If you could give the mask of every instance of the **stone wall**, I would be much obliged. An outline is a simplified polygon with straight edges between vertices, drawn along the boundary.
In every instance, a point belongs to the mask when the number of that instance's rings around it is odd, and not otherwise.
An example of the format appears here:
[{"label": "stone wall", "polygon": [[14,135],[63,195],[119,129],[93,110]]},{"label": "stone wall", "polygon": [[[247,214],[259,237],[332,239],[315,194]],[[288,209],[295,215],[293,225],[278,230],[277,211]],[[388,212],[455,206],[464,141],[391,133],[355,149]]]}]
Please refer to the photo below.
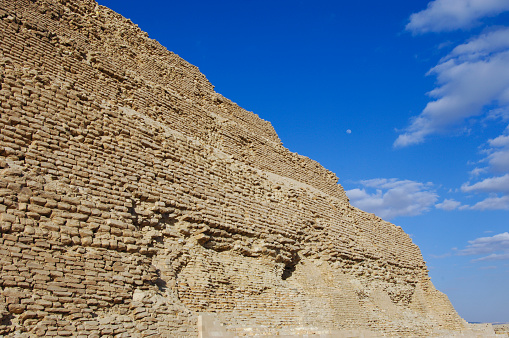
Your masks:
[{"label": "stone wall", "polygon": [[457,315],[446,296],[433,288],[419,249],[400,228],[351,206],[335,175],[316,162],[285,149],[270,123],[221,96],[197,69],[150,38],[132,22],[93,1],[11,0],[0,2],[0,232],[0,319],[0,335],[55,336],[197,336],[198,314],[209,313],[233,335],[309,334],[356,330],[388,335],[427,336],[468,329],[466,323]]}]

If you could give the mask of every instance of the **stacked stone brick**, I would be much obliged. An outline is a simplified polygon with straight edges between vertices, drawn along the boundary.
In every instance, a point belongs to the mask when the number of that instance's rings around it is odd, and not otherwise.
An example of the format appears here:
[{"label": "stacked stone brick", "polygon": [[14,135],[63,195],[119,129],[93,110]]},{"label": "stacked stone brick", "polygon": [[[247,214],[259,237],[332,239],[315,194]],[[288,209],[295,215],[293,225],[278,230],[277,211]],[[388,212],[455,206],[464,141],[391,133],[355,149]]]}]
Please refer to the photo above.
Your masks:
[{"label": "stacked stone brick", "polygon": [[426,336],[467,329],[466,323],[457,315],[446,296],[433,288],[419,249],[400,228],[351,206],[335,175],[310,159],[284,149],[271,125],[218,94],[199,70],[158,44],[127,19],[93,1],[9,0],[0,3],[0,232],[0,318],[0,335],[51,336],[195,336],[198,313],[214,313],[230,332],[240,335],[308,334],[358,329],[389,335]]}]

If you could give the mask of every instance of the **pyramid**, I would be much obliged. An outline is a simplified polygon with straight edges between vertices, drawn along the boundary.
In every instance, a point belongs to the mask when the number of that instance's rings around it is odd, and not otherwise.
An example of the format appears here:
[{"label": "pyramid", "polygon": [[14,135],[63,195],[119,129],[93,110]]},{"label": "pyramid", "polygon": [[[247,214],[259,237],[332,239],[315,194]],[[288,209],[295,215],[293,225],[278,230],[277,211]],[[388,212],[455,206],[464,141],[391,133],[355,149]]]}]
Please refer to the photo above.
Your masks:
[{"label": "pyramid", "polygon": [[327,337],[430,336],[459,335],[471,332],[471,328],[456,312],[445,295],[434,288],[419,249],[401,228],[350,205],[336,175],[310,159],[285,149],[271,124],[215,92],[213,86],[197,68],[159,44],[128,19],[90,0],[8,0],[0,2],[0,261],[0,335],[21,337],[52,336],[170,337],[316,335]]}]

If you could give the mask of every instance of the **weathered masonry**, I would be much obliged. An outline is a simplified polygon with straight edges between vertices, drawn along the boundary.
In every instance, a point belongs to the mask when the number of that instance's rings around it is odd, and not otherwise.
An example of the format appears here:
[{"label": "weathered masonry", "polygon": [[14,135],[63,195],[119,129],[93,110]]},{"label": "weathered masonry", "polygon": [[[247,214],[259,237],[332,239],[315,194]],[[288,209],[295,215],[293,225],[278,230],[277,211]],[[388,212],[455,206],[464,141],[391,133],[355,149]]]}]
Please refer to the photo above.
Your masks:
[{"label": "weathered masonry", "polygon": [[73,336],[160,337],[196,336],[198,314],[207,313],[233,335],[334,334],[354,329],[371,335],[430,336],[467,331],[468,325],[458,316],[445,295],[434,289],[420,252],[401,228],[351,206],[335,175],[318,164],[283,147],[271,124],[218,94],[200,71],[150,38],[132,22],[90,0],[4,0],[0,2],[0,336]]}]

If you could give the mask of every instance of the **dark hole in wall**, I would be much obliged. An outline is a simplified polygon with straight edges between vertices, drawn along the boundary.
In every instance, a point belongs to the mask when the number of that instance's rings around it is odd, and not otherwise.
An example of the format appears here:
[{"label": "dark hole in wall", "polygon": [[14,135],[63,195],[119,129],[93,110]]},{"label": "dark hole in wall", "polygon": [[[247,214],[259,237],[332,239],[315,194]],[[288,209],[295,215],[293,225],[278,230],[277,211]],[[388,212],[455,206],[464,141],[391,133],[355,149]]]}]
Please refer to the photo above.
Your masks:
[{"label": "dark hole in wall", "polygon": [[155,282],[155,283],[159,290],[163,292],[166,291],[167,287],[167,282],[160,278],[157,278]]},{"label": "dark hole in wall", "polygon": [[0,320],[0,325],[3,325],[8,326],[12,325],[12,320],[14,317],[13,315],[9,314],[8,315],[4,315]]},{"label": "dark hole in wall", "polygon": [[295,266],[296,265],[288,266],[289,265],[285,266],[284,271],[283,269],[282,279],[285,280],[291,277],[296,268]]}]

